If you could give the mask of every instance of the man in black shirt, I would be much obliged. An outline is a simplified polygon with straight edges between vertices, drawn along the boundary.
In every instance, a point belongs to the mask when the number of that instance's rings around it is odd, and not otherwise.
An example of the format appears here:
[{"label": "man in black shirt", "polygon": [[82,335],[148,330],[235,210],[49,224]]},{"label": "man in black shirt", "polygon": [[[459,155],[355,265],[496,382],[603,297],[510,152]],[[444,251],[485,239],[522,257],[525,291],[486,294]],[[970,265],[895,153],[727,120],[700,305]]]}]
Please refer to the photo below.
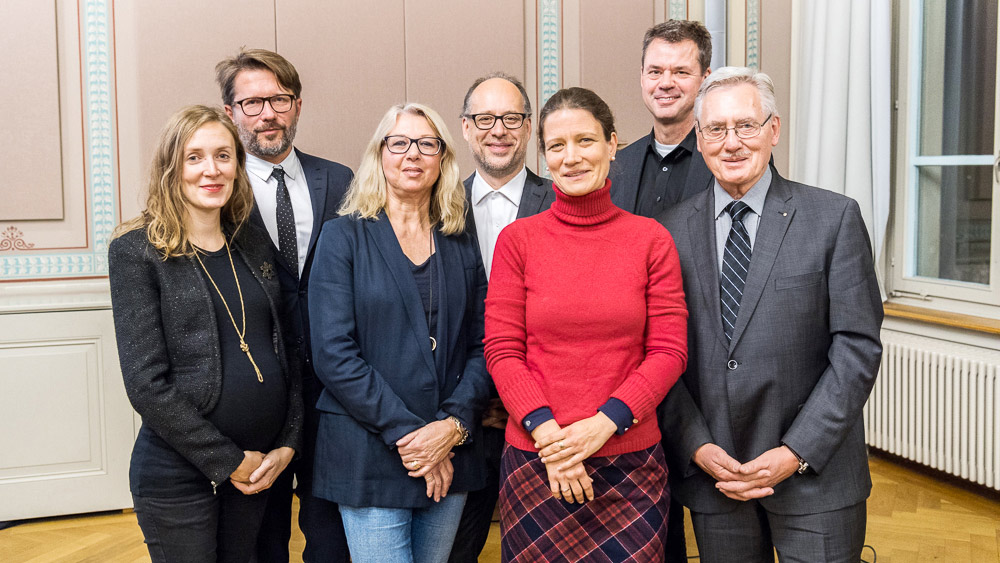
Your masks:
[{"label": "man in black shirt", "polygon": [[638,215],[654,217],[684,199],[709,187],[712,178],[696,146],[693,108],[695,98],[703,80],[709,75],[712,50],[711,37],[704,25],[697,21],[669,20],[649,28],[644,36],[640,83],[644,104],[654,118],[652,131],[619,151],[610,171],[612,199],[617,206]]},{"label": "man in black shirt", "polygon": [[[696,96],[703,81],[710,73],[712,50],[711,37],[704,25],[697,21],[669,20],[651,27],[644,35],[640,83],[644,104],[653,117],[653,127],[650,133],[619,150],[610,170],[612,200],[618,207],[641,216],[655,217],[684,199],[710,187],[714,179],[697,147],[693,108]],[[687,562],[683,506],[671,497],[666,548],[666,561],[670,563]],[[669,440],[671,429],[662,428],[663,440]],[[670,467],[671,472],[681,469]]]}]

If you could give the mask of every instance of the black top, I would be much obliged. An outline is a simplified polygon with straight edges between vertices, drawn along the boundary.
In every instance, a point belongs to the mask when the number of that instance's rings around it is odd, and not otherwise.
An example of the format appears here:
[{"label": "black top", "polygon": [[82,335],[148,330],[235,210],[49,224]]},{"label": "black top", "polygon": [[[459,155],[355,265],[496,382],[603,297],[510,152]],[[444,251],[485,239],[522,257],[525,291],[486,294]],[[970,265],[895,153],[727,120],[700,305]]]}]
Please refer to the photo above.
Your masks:
[{"label": "black top", "polygon": [[[410,268],[420,296],[423,310],[427,319],[428,333],[438,341],[437,328],[437,316],[441,297],[439,276],[435,275],[432,281],[431,276],[432,268],[436,268],[436,253],[430,256],[425,262],[419,265],[410,263]],[[434,299],[430,299],[432,290]],[[433,280],[433,288],[431,283]]]},{"label": "black top", "polygon": [[[285,420],[287,397],[287,390],[272,339],[273,322],[266,296],[239,255],[237,249],[232,249],[233,259],[232,265],[224,247],[218,251],[207,253],[201,259],[211,276],[205,280],[210,289],[221,346],[222,374],[222,389],[216,407],[206,415],[216,427],[244,450],[267,452],[271,450]],[[260,382],[246,353],[241,350],[239,337],[222,300],[212,284],[212,279],[223,294],[237,325],[243,329],[240,301],[240,289],[246,312],[246,330],[244,339],[264,380]],[[233,276],[233,264],[240,282],[238,289]]]},{"label": "black top", "polygon": [[690,133],[668,154],[662,158],[656,151],[653,137],[650,136],[644,158],[636,204],[636,215],[652,217],[680,202],[683,196],[692,154],[696,149],[695,132],[693,128]]}]

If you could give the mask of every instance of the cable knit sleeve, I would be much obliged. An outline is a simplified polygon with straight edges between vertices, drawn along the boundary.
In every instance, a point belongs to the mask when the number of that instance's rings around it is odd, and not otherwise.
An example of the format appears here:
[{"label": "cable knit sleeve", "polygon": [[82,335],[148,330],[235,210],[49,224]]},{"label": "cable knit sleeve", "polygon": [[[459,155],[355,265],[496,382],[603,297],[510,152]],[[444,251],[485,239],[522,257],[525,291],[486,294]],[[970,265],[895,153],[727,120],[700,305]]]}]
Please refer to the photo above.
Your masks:
[{"label": "cable knit sleeve", "polygon": [[637,419],[645,420],[653,416],[656,408],[686,368],[687,356],[687,310],[684,297],[679,259],[672,237],[662,226],[655,224],[659,234],[652,238],[648,252],[648,280],[646,290],[646,300],[645,357],[636,369],[617,387],[612,396],[621,400],[630,408]]},{"label": "cable knit sleeve", "polygon": [[525,416],[542,407],[550,406],[541,387],[531,373],[526,363],[527,333],[525,317],[526,297],[525,273],[524,269],[526,246],[523,239],[523,232],[516,221],[503,230],[498,238],[494,255],[486,303],[485,334],[485,352],[488,370],[492,376],[500,396],[509,413],[520,426]]}]

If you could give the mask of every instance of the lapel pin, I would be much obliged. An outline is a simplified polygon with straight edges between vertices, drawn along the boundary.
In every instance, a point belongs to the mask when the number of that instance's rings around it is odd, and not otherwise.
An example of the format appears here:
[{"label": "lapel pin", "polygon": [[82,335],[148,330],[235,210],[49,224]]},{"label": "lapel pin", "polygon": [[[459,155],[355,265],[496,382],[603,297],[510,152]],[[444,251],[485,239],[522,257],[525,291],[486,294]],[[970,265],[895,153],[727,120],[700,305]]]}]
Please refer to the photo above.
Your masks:
[{"label": "lapel pin", "polygon": [[263,277],[269,280],[274,277],[274,268],[270,262],[265,261],[265,262],[261,264],[260,269],[262,273]]},{"label": "lapel pin", "polygon": [[787,212],[783,212],[781,213],[783,217],[787,216]]}]

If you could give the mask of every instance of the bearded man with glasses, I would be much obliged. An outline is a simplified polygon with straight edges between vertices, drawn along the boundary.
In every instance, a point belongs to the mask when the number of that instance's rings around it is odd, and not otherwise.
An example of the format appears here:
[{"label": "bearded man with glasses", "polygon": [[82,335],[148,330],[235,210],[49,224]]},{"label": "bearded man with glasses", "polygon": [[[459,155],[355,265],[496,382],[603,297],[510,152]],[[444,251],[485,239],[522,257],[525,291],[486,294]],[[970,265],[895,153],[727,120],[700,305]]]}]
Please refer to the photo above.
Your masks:
[{"label": "bearded man with glasses", "polygon": [[264,49],[243,49],[235,56],[221,61],[216,67],[217,79],[226,112],[235,124],[247,153],[246,169],[253,189],[255,202],[250,222],[268,233],[273,244],[275,268],[259,273],[265,276],[277,275],[281,286],[285,317],[282,321],[290,367],[301,379],[305,410],[304,441],[295,462],[289,456],[265,458],[264,462],[282,473],[272,487],[264,520],[258,538],[258,561],[287,562],[291,523],[291,502],[293,475],[297,478],[297,493],[300,500],[299,523],[306,540],[303,560],[342,563],[349,562],[349,554],[338,505],[311,494],[313,457],[318,421],[315,404],[323,388],[314,373],[311,357],[308,310],[308,281],[316,241],[323,222],[334,217],[353,175],[350,169],[340,164],[304,153],[294,148],[293,143],[303,102],[301,81],[295,67],[279,54]]}]

